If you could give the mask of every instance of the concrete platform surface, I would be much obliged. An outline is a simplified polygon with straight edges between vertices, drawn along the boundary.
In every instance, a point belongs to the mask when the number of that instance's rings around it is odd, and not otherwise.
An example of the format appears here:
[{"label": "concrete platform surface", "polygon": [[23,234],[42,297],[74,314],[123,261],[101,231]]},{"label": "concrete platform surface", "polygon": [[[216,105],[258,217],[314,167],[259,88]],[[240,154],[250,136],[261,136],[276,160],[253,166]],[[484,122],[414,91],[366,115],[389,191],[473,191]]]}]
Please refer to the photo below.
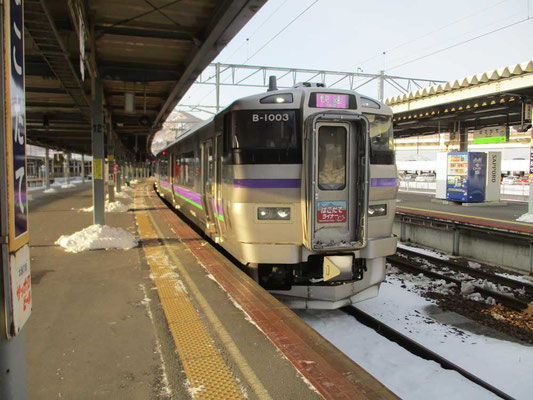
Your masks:
[{"label": "concrete platform surface", "polygon": [[396,212],[428,216],[447,220],[458,221],[490,228],[494,228],[533,234],[533,223],[515,221],[518,217],[527,212],[527,204],[519,202],[506,202],[506,206],[496,207],[491,205],[485,206],[481,205],[473,207],[464,207],[460,204],[432,202],[434,198],[434,194],[430,194],[399,192]]},{"label": "concrete platform surface", "polygon": [[182,221],[155,194],[149,181],[131,191],[130,212],[106,214],[106,224],[124,228],[140,239],[140,246],[129,250],[99,250],[69,254],[53,244],[60,235],[76,232],[92,224],[92,214],[76,211],[91,204],[91,192],[85,187],[70,191],[68,196],[50,196],[30,204],[30,238],[32,265],[33,312],[25,328],[30,398],[181,399],[238,399],[313,399],[396,398],[391,392],[301,321],[297,316],[257,285]]}]

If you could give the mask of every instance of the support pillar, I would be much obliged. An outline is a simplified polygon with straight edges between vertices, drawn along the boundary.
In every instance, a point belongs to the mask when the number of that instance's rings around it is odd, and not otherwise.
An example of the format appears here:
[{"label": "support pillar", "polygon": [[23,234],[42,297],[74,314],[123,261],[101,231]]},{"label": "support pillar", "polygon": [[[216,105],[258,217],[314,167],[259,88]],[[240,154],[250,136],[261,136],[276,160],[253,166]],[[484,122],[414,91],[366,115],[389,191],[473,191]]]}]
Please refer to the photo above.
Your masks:
[{"label": "support pillar", "polygon": [[122,179],[122,165],[118,163],[118,159],[117,162],[115,169],[115,174],[116,172],[115,179],[115,189],[117,193],[120,193],[121,191]]},{"label": "support pillar", "polygon": [[380,70],[380,76],[378,79],[378,100],[383,101],[384,97],[384,74],[384,70]]},{"label": "support pillar", "polygon": [[45,151],[45,177],[44,175],[45,183],[45,188],[48,189],[50,188],[50,165],[49,152],[49,148],[46,148]]},{"label": "support pillar", "polygon": [[215,80],[216,89],[216,112],[218,113],[220,109],[220,63],[216,63],[215,67],[216,69],[216,73],[215,71],[216,77],[215,75],[216,81]]},{"label": "support pillar", "polygon": [[105,208],[104,163],[104,116],[102,103],[103,95],[102,85],[100,79],[96,77],[94,88],[94,97],[91,106],[92,138],[92,149],[93,165],[92,170],[93,192],[93,203],[94,207],[93,216],[93,220],[94,224],[105,225],[104,206]]},{"label": "support pillar", "polygon": [[70,183],[71,173],[71,169],[70,165],[71,161],[71,152],[67,153],[66,170],[66,182],[68,186]]},{"label": "support pillar", "polygon": [[84,154],[81,154],[81,180],[83,184],[85,181],[85,165]]},{"label": "support pillar", "polygon": [[467,152],[468,150],[468,133],[465,127],[460,127],[459,132],[459,151],[462,152]]}]

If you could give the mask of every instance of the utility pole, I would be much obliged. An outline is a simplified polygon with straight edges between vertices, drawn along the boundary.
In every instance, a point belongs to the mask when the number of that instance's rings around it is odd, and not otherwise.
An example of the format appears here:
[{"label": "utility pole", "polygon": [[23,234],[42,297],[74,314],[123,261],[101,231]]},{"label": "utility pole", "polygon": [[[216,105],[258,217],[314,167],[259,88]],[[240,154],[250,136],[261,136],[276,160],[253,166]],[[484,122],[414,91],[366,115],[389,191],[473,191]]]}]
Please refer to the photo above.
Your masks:
[{"label": "utility pole", "polygon": [[216,68],[216,112],[218,113],[220,109],[220,63],[216,63],[215,70]]}]

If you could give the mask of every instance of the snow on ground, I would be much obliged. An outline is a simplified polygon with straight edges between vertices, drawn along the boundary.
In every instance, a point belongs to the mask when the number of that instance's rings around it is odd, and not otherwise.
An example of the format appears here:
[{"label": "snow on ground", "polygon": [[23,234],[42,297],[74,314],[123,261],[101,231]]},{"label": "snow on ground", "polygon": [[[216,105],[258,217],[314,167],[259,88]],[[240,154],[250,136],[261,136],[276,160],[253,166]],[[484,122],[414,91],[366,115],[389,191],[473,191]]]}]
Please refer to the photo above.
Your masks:
[{"label": "snow on ground", "polygon": [[61,186],[62,189],[71,188],[73,188],[77,186],[71,182],[71,183],[66,184],[66,183],[62,185]]},{"label": "snow on ground", "polygon": [[54,244],[61,246],[68,252],[76,253],[81,251],[99,249],[131,249],[137,245],[137,240],[132,234],[121,228],[115,228],[104,225],[92,225],[82,230],[71,235],[62,235]]},{"label": "snow on ground", "polygon": [[337,347],[401,398],[413,400],[462,399],[494,399],[498,397],[472,383],[454,371],[444,370],[435,362],[422,359],[410,353],[395,343],[388,340],[341,311],[300,310],[296,312],[313,328]]},{"label": "snow on ground", "polygon": [[[105,206],[105,212],[125,212],[129,210],[129,207],[119,201],[110,202],[106,199]],[[79,209],[79,211],[86,212],[93,212],[94,208],[94,206],[89,206],[91,207],[83,208]]]},{"label": "snow on ground", "polygon": [[517,221],[533,223],[533,213],[525,213],[515,220]]},{"label": "snow on ground", "polygon": [[526,276],[515,275],[504,273],[495,272],[496,275],[511,279],[516,281],[524,283],[533,284],[533,279]]},{"label": "snow on ground", "polygon": [[[124,191],[120,191],[122,192],[115,192],[115,194],[114,194],[116,198],[120,198],[127,199],[131,198],[131,195]],[[124,190],[124,187],[123,188]]]},{"label": "snow on ground", "polygon": [[[529,399],[533,390],[533,381],[530,375],[533,368],[533,346],[500,340],[460,329],[446,322],[453,318],[461,318],[452,313],[443,313],[433,302],[422,297],[418,294],[403,289],[401,281],[388,278],[388,282],[383,284],[378,297],[357,304],[357,307],[441,355],[477,376],[518,399]],[[340,313],[320,313],[307,311],[300,314],[306,321],[349,356],[374,375],[401,397],[412,399],[448,399],[493,398],[492,394],[481,389],[481,393],[474,393],[472,384],[456,374],[441,369],[433,363],[417,358],[412,359],[403,354],[404,350],[380,337],[373,337],[350,316]]]},{"label": "snow on ground", "polygon": [[397,247],[401,249],[409,250],[420,254],[422,255],[426,255],[438,258],[444,260],[448,260],[451,258],[448,256],[435,251],[430,250],[417,247],[410,246],[404,243],[402,243],[398,242]]},{"label": "snow on ground", "polygon": [[135,179],[134,179],[130,181],[130,185],[135,185],[139,183],[139,180]]},{"label": "snow on ground", "polygon": [[51,187],[51,188],[44,190],[43,193],[48,193],[46,194],[52,193],[56,193],[57,191],[56,189]]}]

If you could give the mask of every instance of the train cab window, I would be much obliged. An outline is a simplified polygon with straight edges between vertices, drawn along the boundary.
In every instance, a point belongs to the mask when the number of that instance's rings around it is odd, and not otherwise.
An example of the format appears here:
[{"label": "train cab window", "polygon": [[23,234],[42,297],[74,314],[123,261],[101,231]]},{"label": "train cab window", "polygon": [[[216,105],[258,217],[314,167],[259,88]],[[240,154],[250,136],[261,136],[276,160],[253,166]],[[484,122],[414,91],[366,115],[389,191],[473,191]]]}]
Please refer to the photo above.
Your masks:
[{"label": "train cab window", "polygon": [[395,163],[395,159],[393,147],[393,136],[392,121],[391,116],[370,114],[365,114],[369,121],[370,125],[371,155],[371,164],[386,164],[391,165]]},{"label": "train cab window", "polygon": [[320,190],[343,190],[346,185],[346,140],[347,133],[345,128],[341,126],[320,126],[318,133],[318,185]]},{"label": "train cab window", "polygon": [[295,110],[277,110],[262,110],[252,111],[244,110],[232,112],[230,132],[225,133],[229,136],[227,146],[232,155],[233,164],[296,164],[301,163],[301,137]]}]

